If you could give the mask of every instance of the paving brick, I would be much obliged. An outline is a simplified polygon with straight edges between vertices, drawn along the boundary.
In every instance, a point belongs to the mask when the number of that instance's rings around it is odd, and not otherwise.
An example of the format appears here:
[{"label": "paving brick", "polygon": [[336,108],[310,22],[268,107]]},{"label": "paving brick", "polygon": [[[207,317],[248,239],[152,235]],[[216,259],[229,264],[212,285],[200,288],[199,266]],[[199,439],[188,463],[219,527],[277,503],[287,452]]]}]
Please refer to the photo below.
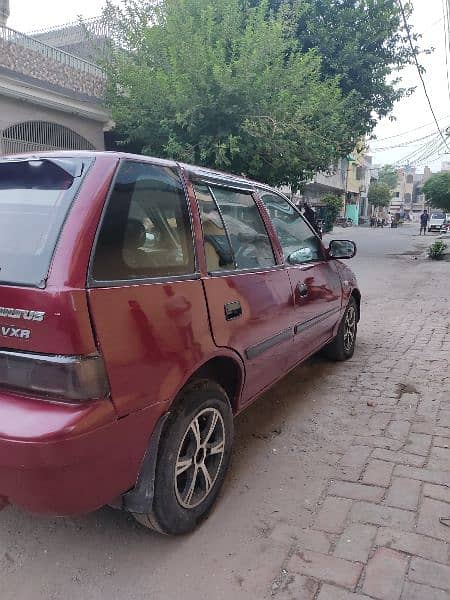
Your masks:
[{"label": "paving brick", "polygon": [[363,483],[381,486],[384,487],[388,487],[390,483],[392,472],[395,464],[379,460],[371,460],[369,461],[362,479]]},{"label": "paving brick", "polygon": [[426,422],[419,422],[413,424],[411,428],[412,432],[420,433],[424,433],[443,437],[450,438],[450,427],[434,426],[433,424]]},{"label": "paving brick", "polygon": [[349,482],[336,481],[331,484],[329,490],[329,494],[332,495],[351,499],[372,501],[375,502],[380,501],[383,497],[385,492],[384,488],[375,486]]},{"label": "paving brick", "polygon": [[317,591],[320,583],[311,578],[297,574],[289,577],[277,591],[276,596],[276,600],[313,600]]},{"label": "paving brick", "polygon": [[300,551],[293,554],[287,564],[287,570],[290,572],[317,578],[327,582],[351,589],[355,588],[361,573],[363,565],[344,560],[333,556],[307,551],[302,552]]},{"label": "paving brick", "polygon": [[449,427],[435,426],[433,429],[433,435],[449,438],[450,438],[450,429]]},{"label": "paving brick", "polygon": [[439,485],[450,486],[450,472],[412,467],[404,465],[396,465],[394,469],[394,474],[395,476],[411,478],[430,483],[434,483]]},{"label": "paving brick", "polygon": [[450,410],[440,410],[438,415],[437,422],[438,426],[449,427],[450,427]]},{"label": "paving brick", "polygon": [[405,443],[404,450],[409,453],[422,455],[427,456],[429,452],[431,445],[432,440],[432,436],[430,435],[415,433],[410,433]]},{"label": "paving brick", "polygon": [[446,591],[440,590],[412,582],[406,582],[402,596],[402,600],[449,600],[449,596]]},{"label": "paving brick", "polygon": [[373,452],[371,456],[373,458],[393,462],[395,463],[409,465],[417,467],[422,467],[425,462],[425,457],[414,454],[410,454],[405,452],[397,452],[385,449],[376,448]]},{"label": "paving brick", "polygon": [[303,529],[295,531],[296,543],[299,549],[304,550],[310,550],[326,554],[329,552],[331,543],[329,537],[324,532],[310,529]]},{"label": "paving brick", "polygon": [[405,532],[390,528],[382,528],[378,530],[377,536],[375,542],[375,546],[384,546],[413,555],[438,562],[446,563],[448,555],[448,548],[445,542],[414,533]]},{"label": "paving brick", "polygon": [[325,500],[315,521],[315,528],[330,533],[338,533],[342,532],[347,516],[349,510],[352,504],[351,500],[339,498],[327,497]]},{"label": "paving brick", "polygon": [[450,448],[433,447],[431,450],[429,459],[428,464],[428,469],[435,469],[447,471],[450,471]]},{"label": "paving brick", "polygon": [[353,441],[356,444],[368,446],[388,449],[393,450],[399,450],[403,446],[403,442],[400,440],[395,440],[395,439],[383,436],[355,436]]},{"label": "paving brick", "polygon": [[387,505],[408,510],[417,510],[421,486],[422,485],[420,481],[412,479],[392,477],[391,485],[388,491],[385,501]]},{"label": "paving brick", "polygon": [[450,448],[450,438],[441,437],[439,436],[435,436],[433,440],[433,445],[439,447],[446,448]]},{"label": "paving brick", "polygon": [[373,414],[369,421],[368,426],[369,430],[384,430],[391,420],[394,414],[390,413],[376,412],[378,413]]},{"label": "paving brick", "polygon": [[450,528],[444,525],[439,522],[439,517],[450,518],[450,507],[447,503],[425,497],[420,508],[417,526],[417,532],[450,542]]},{"label": "paving brick", "polygon": [[377,528],[371,525],[353,524],[346,528],[339,538],[334,553],[335,556],[352,561],[366,562],[370,552],[377,532]]},{"label": "paving brick", "polygon": [[364,468],[364,465],[356,467],[352,466],[341,466],[339,465],[336,470],[336,476],[335,474],[336,479],[340,479],[346,481],[351,481],[355,482],[359,479]]},{"label": "paving brick", "polygon": [[324,584],[318,596],[317,600],[370,600],[368,596],[360,594],[356,594],[327,584]]},{"label": "paving brick", "polygon": [[386,435],[387,435],[395,439],[401,440],[405,440],[408,436],[410,430],[411,424],[407,421],[400,421],[396,420],[391,422],[386,429]]},{"label": "paving brick", "polygon": [[366,575],[362,591],[367,594],[381,600],[399,600],[401,595],[405,575],[407,570],[408,562],[407,558],[403,555],[395,551],[388,548],[379,548],[374,555],[369,561],[366,570]]},{"label": "paving brick", "polygon": [[408,576],[410,580],[421,583],[444,590],[450,591],[450,566],[443,565],[420,558],[412,558]]},{"label": "paving brick", "polygon": [[426,496],[439,500],[450,503],[450,488],[448,487],[440,486],[426,483],[424,486],[424,496]]},{"label": "paving brick", "polygon": [[418,433],[429,434],[433,435],[434,431],[434,427],[432,423],[423,422],[421,423],[413,423],[411,427],[411,432]]},{"label": "paving brick", "polygon": [[377,525],[395,527],[400,529],[411,530],[413,526],[415,515],[409,511],[365,502],[355,502],[352,507],[350,513],[350,518],[352,522],[357,522],[373,524]]},{"label": "paving brick", "polygon": [[359,446],[355,445],[350,447],[346,453],[341,457],[340,465],[345,466],[357,467],[364,465],[366,461],[372,450],[372,448],[365,446]]}]

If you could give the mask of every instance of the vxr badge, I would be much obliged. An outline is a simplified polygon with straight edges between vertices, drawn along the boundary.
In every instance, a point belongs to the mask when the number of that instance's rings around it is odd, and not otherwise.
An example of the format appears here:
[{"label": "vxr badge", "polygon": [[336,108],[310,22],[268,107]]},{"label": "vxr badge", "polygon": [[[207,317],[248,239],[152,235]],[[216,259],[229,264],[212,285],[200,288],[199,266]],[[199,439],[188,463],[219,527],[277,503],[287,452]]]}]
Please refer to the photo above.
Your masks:
[{"label": "vxr badge", "polygon": [[5,337],[12,337],[24,339],[29,339],[31,335],[31,331],[26,329],[22,329],[9,326],[1,326],[1,335]]}]

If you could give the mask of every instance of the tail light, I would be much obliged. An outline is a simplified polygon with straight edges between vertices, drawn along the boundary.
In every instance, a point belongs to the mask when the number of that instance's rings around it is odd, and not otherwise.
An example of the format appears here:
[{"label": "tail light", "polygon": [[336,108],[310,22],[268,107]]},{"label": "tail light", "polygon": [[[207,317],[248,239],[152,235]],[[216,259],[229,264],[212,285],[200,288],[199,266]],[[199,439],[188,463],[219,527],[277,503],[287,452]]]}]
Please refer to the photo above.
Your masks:
[{"label": "tail light", "polygon": [[61,401],[80,401],[105,398],[109,393],[109,386],[103,359],[99,356],[58,356],[6,351],[0,351],[0,388],[22,391],[29,394]]}]

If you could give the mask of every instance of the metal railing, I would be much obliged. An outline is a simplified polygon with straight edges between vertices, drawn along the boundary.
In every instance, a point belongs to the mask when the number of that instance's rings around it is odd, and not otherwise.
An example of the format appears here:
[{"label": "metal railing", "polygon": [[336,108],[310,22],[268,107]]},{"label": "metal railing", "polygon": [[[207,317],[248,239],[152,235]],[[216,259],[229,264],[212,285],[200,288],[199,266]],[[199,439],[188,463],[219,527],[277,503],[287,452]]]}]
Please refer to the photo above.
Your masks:
[{"label": "metal railing", "polygon": [[78,27],[80,28],[83,26],[91,33],[98,36],[108,36],[108,28],[105,20],[101,17],[93,17],[93,18],[67,22],[65,24],[34,30],[26,34],[27,36],[32,37],[57,32],[61,32],[62,36],[65,30]]},{"label": "metal railing", "polygon": [[105,79],[105,75],[101,68],[94,64],[88,61],[56,48],[3,25],[0,25],[0,41],[17,45],[26,49],[40,54],[49,59],[77,70],[94,76],[101,79]]}]

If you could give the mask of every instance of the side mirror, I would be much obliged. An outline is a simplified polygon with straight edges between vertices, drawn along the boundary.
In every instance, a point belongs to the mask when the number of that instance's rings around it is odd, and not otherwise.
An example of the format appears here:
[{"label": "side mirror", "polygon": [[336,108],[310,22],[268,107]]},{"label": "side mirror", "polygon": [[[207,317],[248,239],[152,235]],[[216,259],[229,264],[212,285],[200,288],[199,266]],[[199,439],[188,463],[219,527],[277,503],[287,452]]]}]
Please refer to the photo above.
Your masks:
[{"label": "side mirror", "polygon": [[330,259],[350,259],[354,257],[356,253],[356,245],[353,241],[345,240],[331,240],[328,249],[328,255]]},{"label": "side mirror", "polygon": [[293,265],[300,264],[307,262],[312,260],[313,256],[312,250],[306,247],[295,251],[290,254],[287,259],[289,263]]}]

